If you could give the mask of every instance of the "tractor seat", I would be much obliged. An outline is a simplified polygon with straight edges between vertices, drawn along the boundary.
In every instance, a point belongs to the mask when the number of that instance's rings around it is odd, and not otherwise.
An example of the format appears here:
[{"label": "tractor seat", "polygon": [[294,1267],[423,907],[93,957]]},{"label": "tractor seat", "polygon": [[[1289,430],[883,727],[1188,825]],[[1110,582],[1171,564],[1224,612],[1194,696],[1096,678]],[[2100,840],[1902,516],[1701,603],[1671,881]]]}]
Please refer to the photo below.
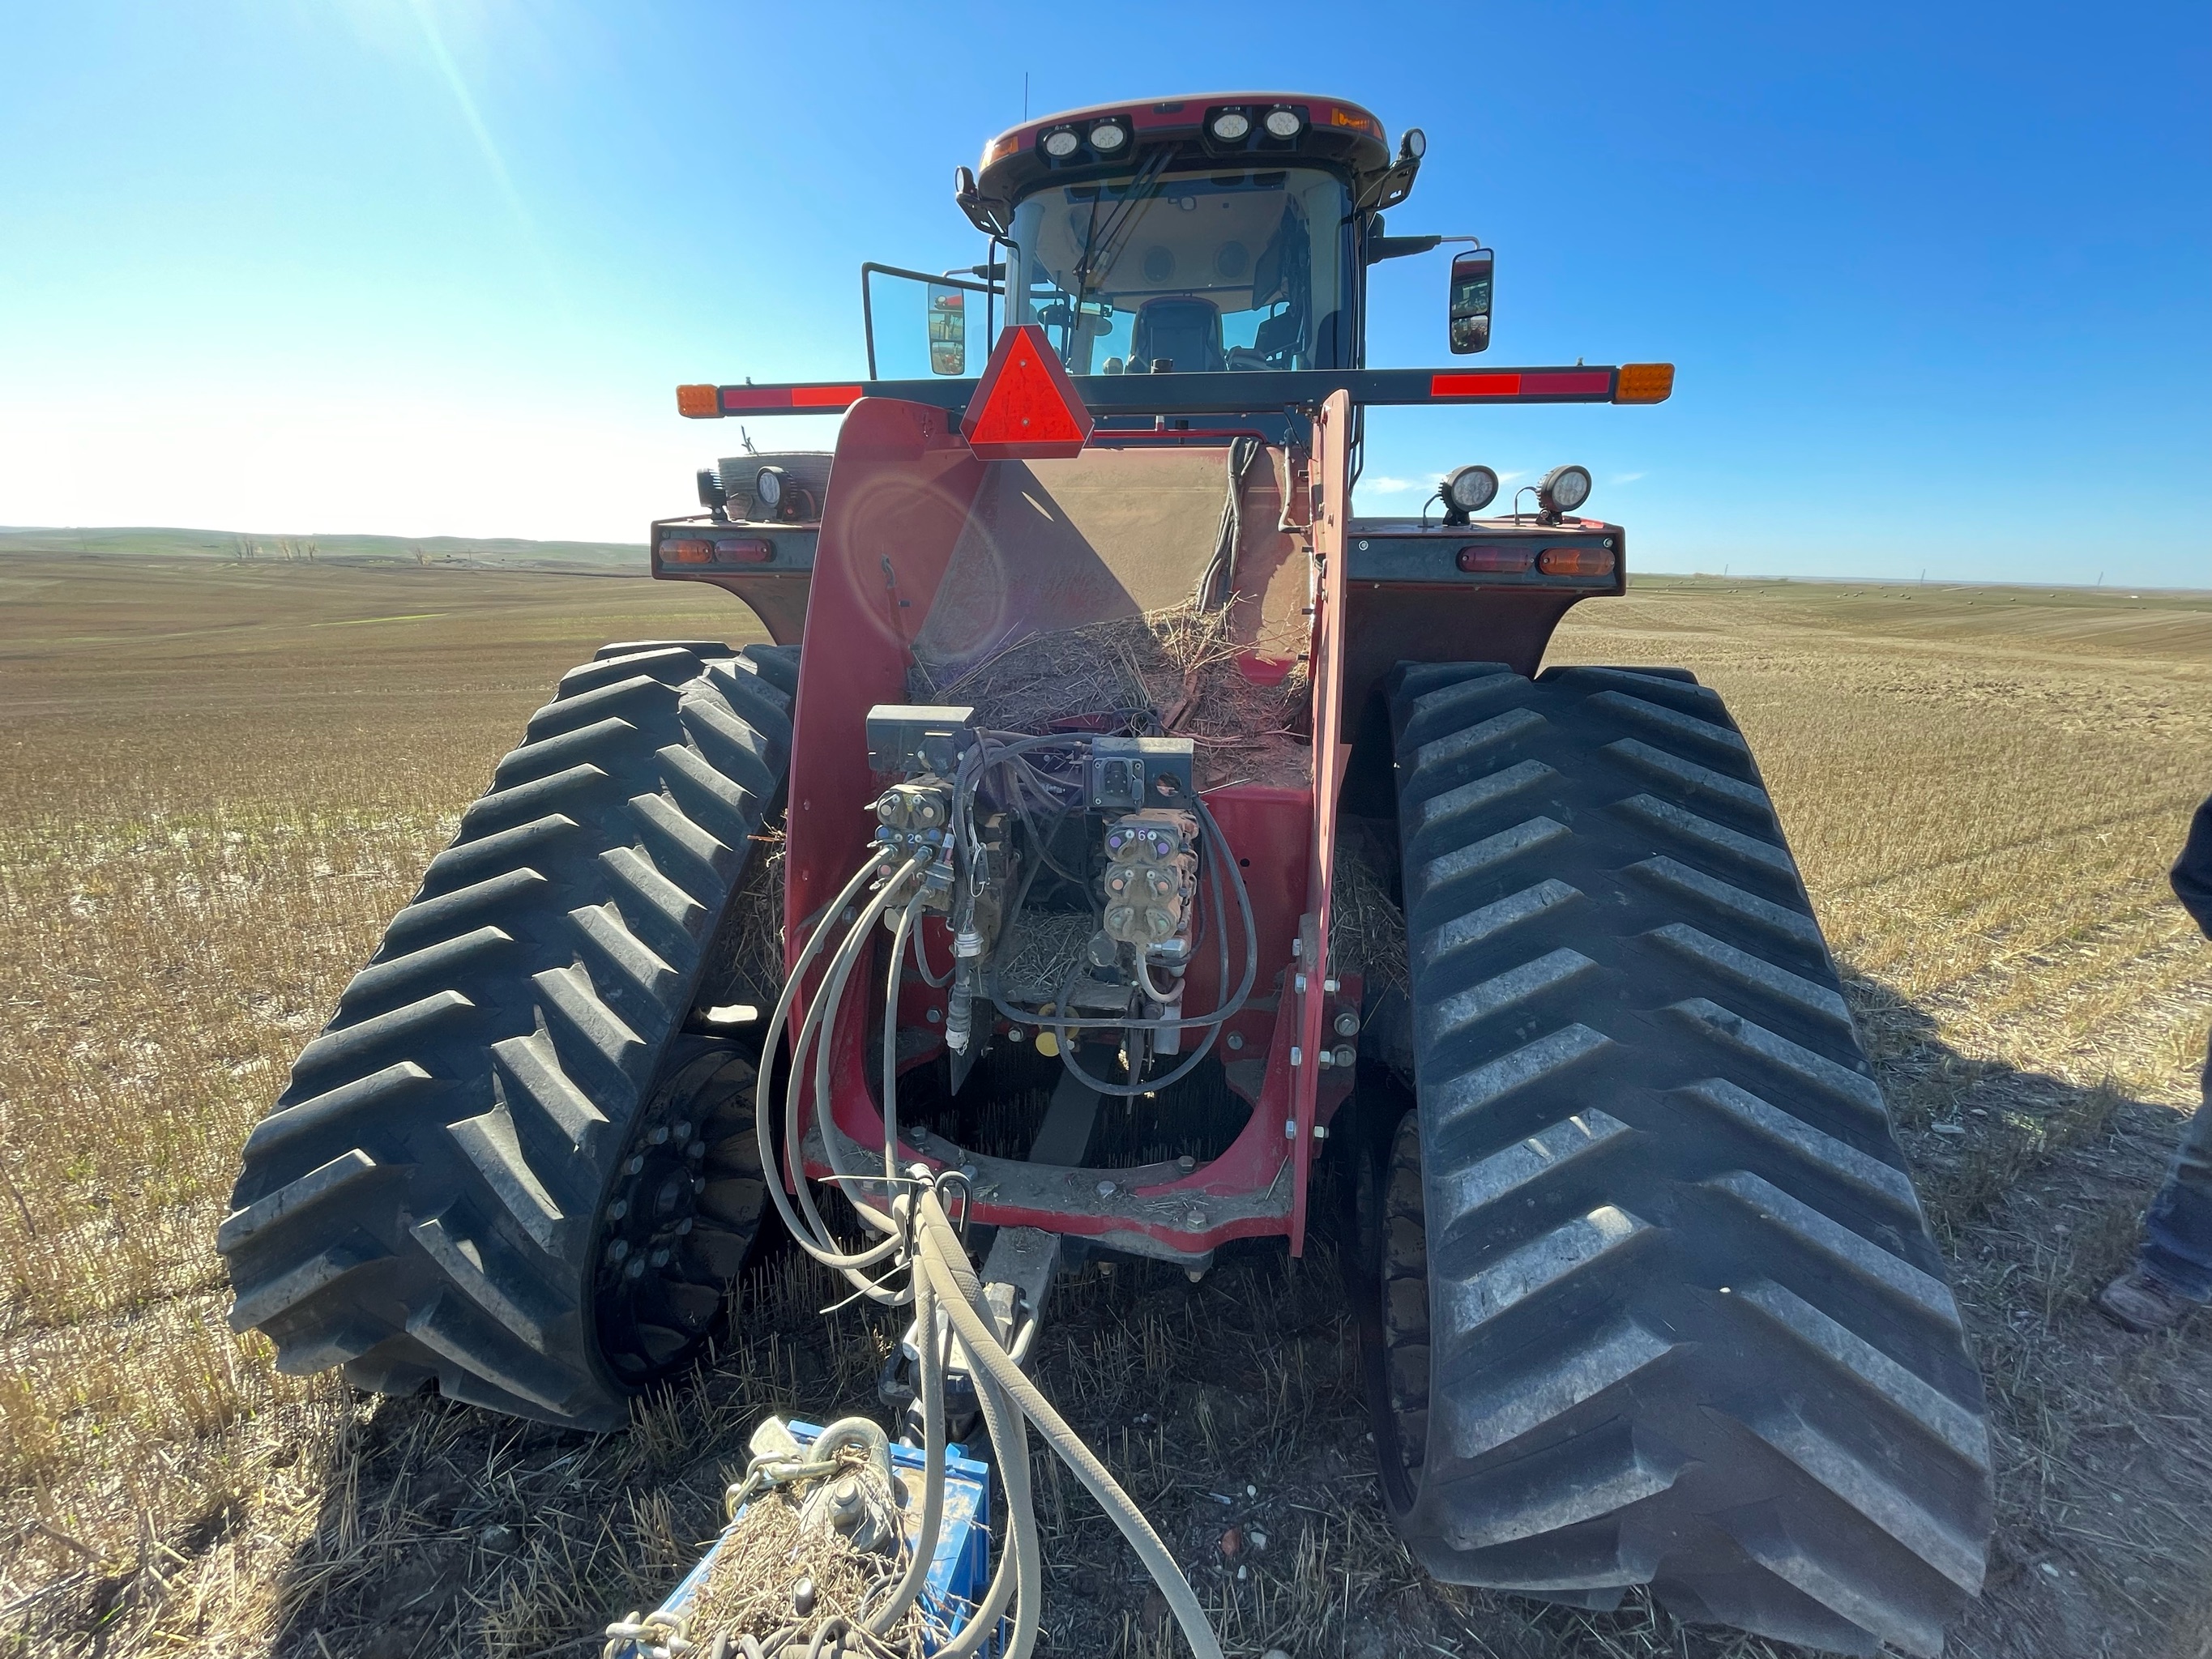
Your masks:
[{"label": "tractor seat", "polygon": [[1177,371],[1216,372],[1226,367],[1220,313],[1212,302],[1199,296],[1158,296],[1138,307],[1133,327],[1130,358],[1133,365],[1167,359]]}]

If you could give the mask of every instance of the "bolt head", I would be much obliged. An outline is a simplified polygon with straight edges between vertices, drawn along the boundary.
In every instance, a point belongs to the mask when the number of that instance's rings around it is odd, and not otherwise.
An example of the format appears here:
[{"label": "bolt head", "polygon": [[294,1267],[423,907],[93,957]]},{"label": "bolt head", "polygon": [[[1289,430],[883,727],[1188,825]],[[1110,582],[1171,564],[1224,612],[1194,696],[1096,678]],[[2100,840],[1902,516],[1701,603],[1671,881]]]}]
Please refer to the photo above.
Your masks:
[{"label": "bolt head", "polygon": [[1103,1198],[1113,1195],[1116,1189],[1116,1184],[1109,1180],[1098,1182],[1097,1188],[1097,1195]]}]

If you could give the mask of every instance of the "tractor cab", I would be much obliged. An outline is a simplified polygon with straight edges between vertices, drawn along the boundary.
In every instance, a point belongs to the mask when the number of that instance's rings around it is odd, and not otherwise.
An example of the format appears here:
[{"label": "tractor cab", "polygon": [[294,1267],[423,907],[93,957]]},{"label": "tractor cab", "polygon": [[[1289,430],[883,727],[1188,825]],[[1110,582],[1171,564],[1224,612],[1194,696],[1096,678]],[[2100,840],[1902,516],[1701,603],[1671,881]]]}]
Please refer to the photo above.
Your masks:
[{"label": "tractor cab", "polygon": [[872,264],[865,269],[872,377],[973,374],[975,348],[988,349],[1005,324],[1041,325],[1071,376],[1352,369],[1364,366],[1364,269],[1377,259],[1431,249],[1440,237],[1386,238],[1382,212],[1410,191],[1425,141],[1410,131],[1393,154],[1374,115],[1349,104],[1286,94],[1257,94],[1093,108],[1051,117],[1003,133],[986,148],[980,173],[957,169],[955,199],[992,248],[986,264],[937,276]]}]

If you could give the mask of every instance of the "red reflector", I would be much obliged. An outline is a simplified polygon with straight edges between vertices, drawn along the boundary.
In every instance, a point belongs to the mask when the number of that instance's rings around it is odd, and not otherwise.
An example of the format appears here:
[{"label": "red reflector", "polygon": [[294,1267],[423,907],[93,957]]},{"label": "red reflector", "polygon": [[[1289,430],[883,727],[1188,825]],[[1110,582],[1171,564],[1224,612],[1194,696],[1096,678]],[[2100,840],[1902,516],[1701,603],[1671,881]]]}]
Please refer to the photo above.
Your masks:
[{"label": "red reflector", "polygon": [[1458,552],[1456,562],[1460,570],[1469,573],[1504,574],[1522,574],[1529,568],[1531,551],[1524,546],[1479,544],[1464,547]]},{"label": "red reflector", "polygon": [[1610,396],[1613,389],[1612,371],[1604,368],[1522,374],[1521,390],[1523,396]]},{"label": "red reflector", "polygon": [[858,384],[819,386],[726,386],[720,388],[720,405],[724,412],[800,409],[845,409],[861,397],[864,388]]},{"label": "red reflector", "polygon": [[702,539],[674,539],[663,542],[659,546],[663,562],[702,563],[712,562],[714,555],[714,544]]},{"label": "red reflector", "polygon": [[1440,373],[1431,376],[1431,396],[1439,398],[1455,397],[1512,397],[1520,395],[1522,376],[1517,373]]},{"label": "red reflector", "polygon": [[1613,550],[1593,547],[1558,546],[1546,550],[1537,559],[1537,568],[1544,574],[1592,577],[1612,576],[1617,565]]},{"label": "red reflector", "polygon": [[713,545],[719,561],[754,563],[771,562],[774,557],[774,545],[765,538],[718,539]]},{"label": "red reflector", "polygon": [[962,420],[962,434],[977,456],[990,459],[1067,458],[1079,454],[1095,424],[1040,325],[1007,326],[1000,337]]}]

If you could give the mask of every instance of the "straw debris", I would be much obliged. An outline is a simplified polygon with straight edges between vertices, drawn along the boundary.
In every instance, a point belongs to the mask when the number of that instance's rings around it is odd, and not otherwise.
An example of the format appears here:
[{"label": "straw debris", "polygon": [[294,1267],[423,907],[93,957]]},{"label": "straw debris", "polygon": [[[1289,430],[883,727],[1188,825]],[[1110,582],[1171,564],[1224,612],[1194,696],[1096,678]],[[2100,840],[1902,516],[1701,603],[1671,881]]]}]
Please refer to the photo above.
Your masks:
[{"label": "straw debris", "polygon": [[1363,975],[1370,997],[1388,988],[1409,995],[1410,986],[1405,916],[1393,896],[1382,864],[1365,835],[1352,833],[1342,836],[1336,843],[1331,897],[1329,959],[1340,973]]},{"label": "straw debris", "polygon": [[1245,668],[1249,646],[1237,638],[1237,608],[1254,601],[1242,594],[1210,611],[1185,604],[1073,629],[1030,634],[958,675],[918,656],[909,677],[910,695],[924,702],[973,705],[979,724],[993,729],[1028,732],[1079,730],[1188,737],[1196,744],[1196,781],[1202,790],[1245,781],[1301,787],[1310,778],[1310,690],[1303,659],[1276,684],[1261,684]]},{"label": "straw debris", "polygon": [[[693,1603],[689,1639],[702,1650],[726,1632],[733,1639],[750,1634],[768,1647],[771,1635],[796,1632],[785,1644],[793,1653],[806,1652],[812,1632],[834,1621],[847,1621],[852,1631],[833,1651],[890,1659],[922,1659],[926,1617],[919,1600],[884,1637],[868,1636],[861,1626],[864,1612],[889,1591],[903,1568],[899,1558],[855,1550],[828,1526],[802,1526],[804,1504],[819,1483],[809,1481],[775,1487],[751,1500],[730,1528]],[[802,1583],[811,1594],[796,1600]],[[846,1459],[858,1468],[865,1458]]]}]

